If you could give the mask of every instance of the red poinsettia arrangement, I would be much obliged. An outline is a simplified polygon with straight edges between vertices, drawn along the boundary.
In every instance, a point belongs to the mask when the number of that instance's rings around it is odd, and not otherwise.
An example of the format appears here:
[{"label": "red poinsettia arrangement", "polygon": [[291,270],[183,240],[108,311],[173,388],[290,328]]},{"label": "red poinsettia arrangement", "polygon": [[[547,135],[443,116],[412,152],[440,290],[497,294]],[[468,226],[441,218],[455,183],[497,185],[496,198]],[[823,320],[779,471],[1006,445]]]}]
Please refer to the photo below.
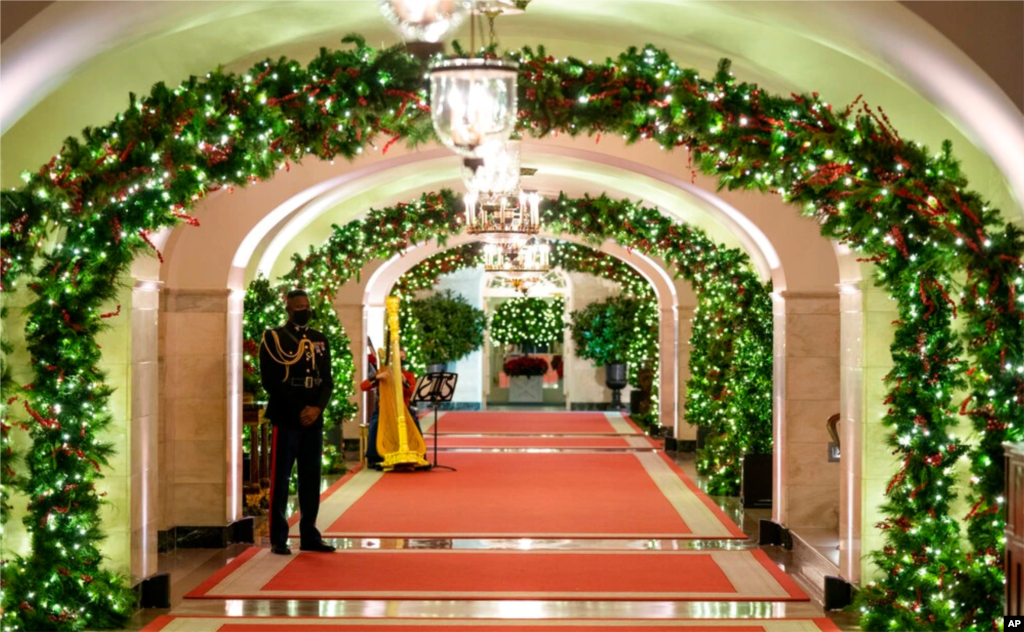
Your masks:
[{"label": "red poinsettia arrangement", "polygon": [[543,358],[531,356],[521,356],[506,360],[504,364],[504,372],[511,377],[522,376],[527,377],[544,375],[549,369],[548,362]]}]

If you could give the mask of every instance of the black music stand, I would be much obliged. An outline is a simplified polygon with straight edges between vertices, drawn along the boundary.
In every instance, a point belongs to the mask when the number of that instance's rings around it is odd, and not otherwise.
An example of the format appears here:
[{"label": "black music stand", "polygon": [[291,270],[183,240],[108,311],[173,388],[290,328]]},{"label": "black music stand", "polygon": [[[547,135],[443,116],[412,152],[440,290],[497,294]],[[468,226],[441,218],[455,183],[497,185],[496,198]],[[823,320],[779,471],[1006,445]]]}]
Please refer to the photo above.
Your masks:
[{"label": "black music stand", "polygon": [[457,471],[454,467],[439,465],[437,461],[437,451],[438,439],[437,432],[439,407],[442,402],[450,402],[453,397],[458,377],[457,373],[438,372],[426,374],[419,378],[411,403],[427,402],[433,405],[435,418],[433,426],[434,453],[432,469],[448,469],[452,471]]}]

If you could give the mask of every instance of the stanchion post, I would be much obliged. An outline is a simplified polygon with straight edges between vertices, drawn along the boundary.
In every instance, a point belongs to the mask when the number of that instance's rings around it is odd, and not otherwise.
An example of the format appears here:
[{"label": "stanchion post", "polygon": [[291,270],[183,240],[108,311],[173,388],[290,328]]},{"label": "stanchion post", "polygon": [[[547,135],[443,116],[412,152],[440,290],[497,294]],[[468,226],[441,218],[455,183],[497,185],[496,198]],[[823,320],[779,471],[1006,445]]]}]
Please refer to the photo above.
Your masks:
[{"label": "stanchion post", "polygon": [[362,467],[366,467],[367,463],[367,459],[366,454],[368,446],[368,437],[369,425],[364,422],[359,425],[360,430],[359,441],[360,458],[359,462]]}]

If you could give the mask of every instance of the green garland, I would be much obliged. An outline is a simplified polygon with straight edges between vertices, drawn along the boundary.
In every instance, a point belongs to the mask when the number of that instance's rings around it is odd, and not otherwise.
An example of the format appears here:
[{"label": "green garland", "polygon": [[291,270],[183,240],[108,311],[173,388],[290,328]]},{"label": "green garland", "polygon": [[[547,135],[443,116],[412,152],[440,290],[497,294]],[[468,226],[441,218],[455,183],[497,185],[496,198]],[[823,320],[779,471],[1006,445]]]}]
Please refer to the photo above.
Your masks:
[{"label": "green garland", "polygon": [[490,338],[496,342],[503,344],[534,347],[547,345],[562,341],[565,327],[563,318],[564,301],[557,297],[551,300],[529,297],[513,297],[502,302],[493,314],[489,330]]},{"label": "green garland", "polygon": [[618,283],[625,294],[644,300],[654,300],[655,294],[652,284],[631,266],[619,259],[602,251],[590,247],[569,242],[560,241],[555,243],[551,251],[550,260],[552,266],[571,272],[586,273]]},{"label": "green garland", "polygon": [[424,345],[421,335],[421,324],[413,305],[411,297],[399,294],[395,294],[401,299],[399,310],[401,346],[406,353],[406,360],[403,365],[404,369],[410,371],[415,375],[422,375],[426,373],[427,363],[423,349]]},{"label": "green garland", "polygon": [[[582,272],[619,283],[626,294],[637,297],[654,298],[654,290],[649,281],[633,268],[616,257],[587,246],[564,241],[553,241],[551,245],[550,259],[551,267],[560,268],[569,272]],[[469,243],[446,250],[427,258],[403,274],[396,283],[393,292],[407,294],[433,287],[441,276],[470,268],[477,268],[483,265],[482,252],[478,243]]]},{"label": "green garland", "polygon": [[[857,102],[838,112],[815,95],[780,98],[734,79],[725,63],[710,81],[676,65],[665,51],[646,46],[593,65],[526,49],[508,54],[520,62],[520,129],[527,133],[612,133],[690,149],[700,171],[716,176],[723,186],[775,192],[818,221],[825,236],[843,241],[880,266],[878,281],[901,305],[886,423],[892,427],[902,468],[885,504],[887,544],[878,562],[885,575],[875,588],[863,591],[864,626],[871,629],[984,628],[1001,613],[1004,510],[1001,441],[1021,439],[1024,378],[1024,321],[1021,310],[1024,238],[967,185],[947,143],[936,156],[899,136],[882,113]],[[149,250],[148,234],[181,221],[195,202],[221,186],[241,186],[271,177],[280,164],[306,155],[355,157],[379,132],[415,144],[432,137],[422,89],[422,66],[399,49],[374,51],[355,38],[353,51],[322,51],[306,68],[289,59],[266,60],[242,76],[216,71],[172,89],[160,83],[105,127],[85,129],[82,140],[69,138],[59,155],[27,178],[25,187],[0,196],[0,283],[7,292],[22,274],[33,274],[34,302],[26,335],[36,374],[29,397],[36,422],[31,431],[28,528],[55,523],[51,534],[33,530],[31,563],[9,563],[4,589],[4,623],[13,627],[77,629],[120,625],[131,606],[121,580],[99,569],[96,470],[110,450],[95,438],[110,421],[102,412],[111,391],[100,374],[95,336],[117,280],[139,252]],[[957,411],[971,419],[980,441],[969,450],[973,476],[967,487],[972,508],[967,518],[971,548],[939,560],[957,525],[933,519],[923,499],[956,486],[957,478],[945,463],[968,449],[948,432],[948,413]],[[970,394],[957,409],[953,404],[952,370],[928,358],[952,358],[958,340],[963,342]],[[57,226],[66,232],[60,248],[43,254],[39,247]],[[954,339],[946,312],[956,306],[966,326]],[[60,428],[83,429],[68,434],[68,454],[44,462],[42,455],[65,449]],[[954,605],[936,597],[938,581],[949,588]],[[51,523],[48,516],[75,503],[75,511]],[[931,393],[925,409],[907,393]],[[79,543],[71,554],[60,547]]]},{"label": "green garland", "polygon": [[433,288],[442,276],[466,269],[482,267],[483,263],[482,252],[478,243],[468,243],[437,253],[420,262],[404,273],[396,282],[392,290],[393,294],[410,295],[416,292]]}]

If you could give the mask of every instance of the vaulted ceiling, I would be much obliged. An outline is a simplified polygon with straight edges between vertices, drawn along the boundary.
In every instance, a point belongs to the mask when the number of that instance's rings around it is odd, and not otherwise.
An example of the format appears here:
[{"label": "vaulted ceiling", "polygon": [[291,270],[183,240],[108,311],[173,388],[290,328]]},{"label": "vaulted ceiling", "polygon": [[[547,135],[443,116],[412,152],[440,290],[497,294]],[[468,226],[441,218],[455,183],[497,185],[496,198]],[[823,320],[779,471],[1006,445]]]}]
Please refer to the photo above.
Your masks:
[{"label": "vaulted ceiling", "polygon": [[[963,54],[918,16],[897,2],[787,2],[599,1],[535,0],[524,15],[501,18],[496,26],[503,47],[544,44],[552,54],[602,59],[627,47],[649,43],[666,48],[682,64],[709,74],[722,56],[732,59],[736,76],[776,92],[818,91],[830,103],[845,104],[862,94],[870,103],[882,105],[903,135],[936,147],[944,138],[952,139],[973,184],[1014,217],[1020,217],[1019,191],[1024,189],[1024,165],[1014,172],[1013,143],[1024,143],[1020,112],[1002,90]],[[63,2],[49,4],[13,32],[5,32],[0,61],[3,79],[0,185],[16,186],[20,170],[36,168],[60,148],[62,139],[87,125],[103,124],[126,105],[128,92],[146,92],[155,81],[176,82],[220,65],[237,71],[268,55],[308,60],[320,46],[337,46],[344,33],[361,32],[373,44],[388,45],[398,41],[382,21],[375,2]]]}]

